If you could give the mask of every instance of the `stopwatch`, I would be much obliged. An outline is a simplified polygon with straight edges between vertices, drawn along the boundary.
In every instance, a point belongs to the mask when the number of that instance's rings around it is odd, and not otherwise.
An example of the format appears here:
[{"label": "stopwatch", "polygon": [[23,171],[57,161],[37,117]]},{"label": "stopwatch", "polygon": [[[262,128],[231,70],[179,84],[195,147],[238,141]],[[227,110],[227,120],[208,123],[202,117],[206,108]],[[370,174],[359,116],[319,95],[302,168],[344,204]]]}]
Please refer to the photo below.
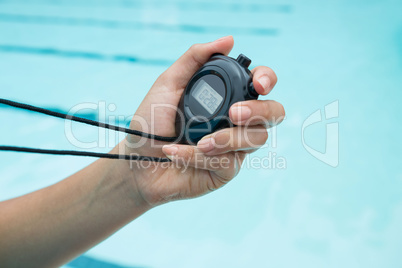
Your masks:
[{"label": "stopwatch", "polygon": [[249,58],[241,53],[236,59],[220,54],[214,54],[201,68],[196,71],[189,81],[180,99],[178,106],[175,123],[176,134],[178,135],[180,142],[192,145],[196,144],[201,138],[220,129],[234,126],[229,119],[229,109],[234,103],[242,101],[257,99],[259,95],[255,90],[252,81],[252,74],[248,68],[251,62]]}]

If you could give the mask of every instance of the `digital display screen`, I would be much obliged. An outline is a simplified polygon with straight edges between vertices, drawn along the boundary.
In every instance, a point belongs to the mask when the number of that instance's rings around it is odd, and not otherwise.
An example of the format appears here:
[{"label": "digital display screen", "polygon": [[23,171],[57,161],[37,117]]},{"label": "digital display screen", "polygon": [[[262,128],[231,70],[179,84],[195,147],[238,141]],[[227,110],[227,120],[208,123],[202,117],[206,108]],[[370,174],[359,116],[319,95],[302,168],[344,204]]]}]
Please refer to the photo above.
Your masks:
[{"label": "digital display screen", "polygon": [[197,86],[193,91],[192,95],[210,114],[214,113],[222,102],[223,101],[223,97],[216,92],[208,83],[201,79]]}]

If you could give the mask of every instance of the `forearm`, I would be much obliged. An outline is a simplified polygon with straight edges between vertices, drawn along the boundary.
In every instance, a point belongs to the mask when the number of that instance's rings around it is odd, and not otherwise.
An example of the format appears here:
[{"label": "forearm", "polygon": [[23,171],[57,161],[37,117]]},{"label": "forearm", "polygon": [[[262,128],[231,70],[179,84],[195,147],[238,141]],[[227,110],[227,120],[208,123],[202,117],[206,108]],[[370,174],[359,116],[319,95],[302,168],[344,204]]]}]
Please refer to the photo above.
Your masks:
[{"label": "forearm", "polygon": [[80,254],[101,241],[129,222],[143,213],[149,208],[136,191],[133,179],[126,171],[124,160],[109,160],[101,159],[66,179],[56,184],[24,196],[0,203],[0,263],[6,267],[35,267],[57,266]]}]

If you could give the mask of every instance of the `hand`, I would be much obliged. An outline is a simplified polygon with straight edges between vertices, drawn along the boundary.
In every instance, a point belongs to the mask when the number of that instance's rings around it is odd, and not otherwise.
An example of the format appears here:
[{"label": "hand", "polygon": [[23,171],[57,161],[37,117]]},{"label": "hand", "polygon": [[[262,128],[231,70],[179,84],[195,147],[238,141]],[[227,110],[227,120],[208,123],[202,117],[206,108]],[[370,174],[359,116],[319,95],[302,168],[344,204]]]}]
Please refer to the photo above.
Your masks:
[{"label": "hand", "polygon": [[[126,166],[122,172],[129,173],[137,192],[150,207],[173,200],[196,197],[205,194],[221,187],[237,175],[245,156],[265,144],[268,137],[266,128],[281,122],[285,114],[283,106],[279,103],[272,100],[251,100],[234,104],[230,109],[229,114],[230,119],[236,127],[221,130],[207,136],[198,142],[197,146],[170,144],[130,135],[118,146],[119,150],[125,149],[125,154],[135,153],[141,155],[167,157],[171,159],[171,163],[136,162]],[[227,55],[233,47],[233,38],[228,36],[209,43],[194,45],[157,79],[134,115],[130,128],[162,136],[176,136],[174,124],[178,102],[188,82],[194,73],[215,53],[220,53]],[[257,92],[262,95],[267,95],[276,84],[277,78],[274,72],[268,67],[260,66],[253,69],[253,83]],[[131,148],[137,144],[141,145],[136,148]]]}]

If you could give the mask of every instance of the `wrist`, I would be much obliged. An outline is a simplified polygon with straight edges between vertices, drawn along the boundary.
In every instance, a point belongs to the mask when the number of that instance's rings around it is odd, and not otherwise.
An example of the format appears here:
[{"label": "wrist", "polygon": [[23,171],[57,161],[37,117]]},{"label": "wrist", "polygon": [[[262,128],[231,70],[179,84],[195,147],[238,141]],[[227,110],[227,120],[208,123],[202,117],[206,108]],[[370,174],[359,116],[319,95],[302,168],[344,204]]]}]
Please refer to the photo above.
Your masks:
[{"label": "wrist", "polygon": [[[134,206],[139,206],[145,210],[148,210],[158,205],[159,203],[154,201],[153,194],[148,191],[146,186],[148,181],[152,179],[152,167],[149,169],[150,162],[145,162],[134,160],[128,160],[118,159],[120,160],[115,160],[113,165],[110,169],[110,172],[118,179],[123,180],[126,185],[128,198],[132,200]],[[149,147],[145,146],[136,147],[130,146],[133,143],[124,139],[109,153],[115,154],[134,155],[136,156],[141,155],[149,155],[148,151],[142,147]]]},{"label": "wrist", "polygon": [[[119,187],[122,196],[130,202],[131,202],[133,207],[141,211],[145,212],[153,207],[146,199],[142,194],[141,190],[137,182],[139,173],[135,171],[134,166],[130,160],[116,159],[118,160],[114,160],[108,161],[107,175],[110,179],[120,181],[123,187]],[[125,148],[124,141],[120,142],[110,153],[115,154],[138,154],[134,150],[130,150],[130,152]]]},{"label": "wrist", "polygon": [[[145,161],[129,160],[119,160],[118,166],[119,172],[121,177],[130,182],[133,194],[132,195],[136,200],[135,202],[143,205],[148,209],[152,208],[167,202],[170,198],[166,198],[166,188],[160,188],[156,182],[163,176],[165,171],[170,166],[169,163],[157,163]],[[132,141],[123,140],[110,152],[114,154],[120,154],[142,156],[166,157],[160,148],[162,147],[163,143],[158,141],[154,141],[154,145],[149,139],[146,143],[136,147],[130,145],[139,145],[137,141],[130,140]]]}]

